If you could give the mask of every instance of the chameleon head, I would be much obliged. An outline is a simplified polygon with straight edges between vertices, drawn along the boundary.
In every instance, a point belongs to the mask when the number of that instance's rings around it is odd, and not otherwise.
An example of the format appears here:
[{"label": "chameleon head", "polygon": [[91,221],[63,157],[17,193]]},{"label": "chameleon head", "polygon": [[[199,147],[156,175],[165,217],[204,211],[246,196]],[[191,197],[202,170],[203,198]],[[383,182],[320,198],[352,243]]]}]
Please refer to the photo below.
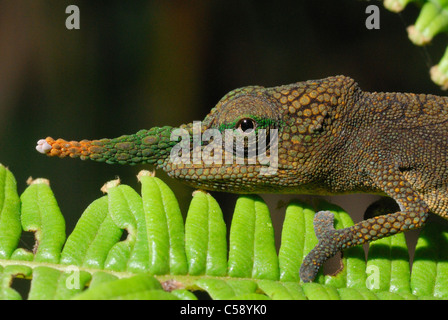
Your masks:
[{"label": "chameleon head", "polygon": [[252,86],[235,90],[225,95],[211,111],[202,122],[194,122],[188,126],[193,136],[173,148],[171,160],[164,168],[171,176],[195,187],[210,190],[244,193],[259,191],[274,191],[274,180],[269,178],[277,175],[278,165],[278,131],[282,121],[280,109],[274,100],[270,96],[265,94],[264,87]]},{"label": "chameleon head", "polygon": [[276,140],[278,127],[281,120],[277,106],[263,92],[261,87],[249,87],[233,91],[225,96],[202,122],[195,122],[177,127],[155,127],[148,130],[141,130],[135,134],[127,135],[111,139],[70,141],[48,137],[37,142],[36,151],[50,156],[62,158],[66,157],[86,159],[114,164],[141,164],[148,163],[166,171],[169,175],[195,187],[211,190],[241,191],[247,181],[253,179],[253,186],[257,185],[255,177],[265,173],[267,176],[275,174],[277,167]]},{"label": "chameleon head", "polygon": [[353,80],[343,77],[333,77],[320,80],[301,82],[284,86],[269,88],[250,86],[234,90],[223,97],[202,122],[195,122],[177,127],[157,127],[112,139],[69,141],[49,138],[38,140],[37,151],[51,156],[89,159],[114,164],[141,164],[148,163],[166,171],[169,175],[195,187],[204,189],[242,193],[265,192],[296,192],[294,186],[306,183],[315,178],[319,167],[315,164],[330,160],[315,160],[323,150],[336,145],[336,139],[332,139],[332,144],[328,143],[328,132],[332,133],[336,138],[338,133],[334,126],[340,116],[340,107],[347,103],[342,98],[346,89],[353,87]]}]

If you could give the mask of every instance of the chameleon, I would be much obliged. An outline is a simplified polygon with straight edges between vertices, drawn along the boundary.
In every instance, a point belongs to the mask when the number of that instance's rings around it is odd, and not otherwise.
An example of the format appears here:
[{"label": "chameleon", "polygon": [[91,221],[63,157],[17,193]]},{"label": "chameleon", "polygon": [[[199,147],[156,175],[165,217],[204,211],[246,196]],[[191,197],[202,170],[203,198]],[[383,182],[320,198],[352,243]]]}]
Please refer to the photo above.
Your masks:
[{"label": "chameleon", "polygon": [[[343,75],[273,87],[249,86],[230,91],[222,98],[199,125],[190,123],[175,127],[168,126],[156,127],[111,139],[68,141],[49,137],[38,141],[37,150],[49,156],[89,159],[114,164],[151,164],[157,169],[162,169],[170,176],[196,188],[212,191],[221,191],[240,194],[265,193],[331,195],[355,193],[368,193],[388,196],[398,204],[399,211],[370,218],[343,229],[334,229],[333,213],[321,210],[314,217],[314,229],[319,242],[304,258],[298,274],[303,282],[312,282],[325,260],[346,249],[398,233],[424,227],[430,212],[448,219],[448,97],[428,94],[374,92],[363,91],[352,78]],[[197,157],[195,161],[172,161],[171,156],[183,150],[191,151],[190,159],[198,152],[204,151],[212,143],[224,145],[230,139],[211,137],[195,142],[194,134],[203,133],[212,129],[221,134],[230,129],[244,137],[253,132],[256,142],[262,141],[262,132],[274,132],[265,136],[265,151],[267,155],[275,154],[277,162],[269,174],[261,173],[270,164],[259,159],[247,161],[251,144],[245,141],[240,156],[246,159],[244,163],[207,161],[219,152],[209,152],[207,156]],[[177,130],[191,137],[180,143],[172,134]],[[223,148],[225,156],[236,157],[236,148]]]}]

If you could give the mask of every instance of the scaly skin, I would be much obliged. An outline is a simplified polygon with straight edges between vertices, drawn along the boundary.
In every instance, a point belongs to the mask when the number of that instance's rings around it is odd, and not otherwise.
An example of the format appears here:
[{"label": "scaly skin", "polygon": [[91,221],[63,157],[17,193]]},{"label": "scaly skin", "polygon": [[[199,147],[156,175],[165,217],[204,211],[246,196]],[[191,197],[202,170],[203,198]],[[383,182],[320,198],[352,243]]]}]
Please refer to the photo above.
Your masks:
[{"label": "scaly skin", "polygon": [[[178,140],[171,141],[170,136],[175,128],[170,127],[154,128],[118,138],[76,142],[49,138],[39,141],[37,150],[48,155],[63,157],[68,156],[122,164],[149,163],[196,188],[237,193],[287,193],[314,194],[371,193],[389,195],[399,204],[400,211],[362,221],[349,228],[334,231],[332,214],[328,212],[317,212],[314,224],[319,243],[305,258],[300,270],[300,278],[306,282],[312,281],[323,263],[339,251],[377,239],[424,226],[430,211],[447,218],[448,194],[448,98],[429,95],[406,93],[377,93],[363,92],[351,78],[340,76],[270,88],[254,86],[235,90],[227,94],[204,119],[200,132],[213,128],[223,132],[226,128],[241,133],[250,123],[258,133],[260,129],[278,129],[278,167],[274,174],[260,174],[266,163],[211,163],[206,155],[194,164],[170,162],[170,154]],[[194,133],[193,124],[180,126],[189,134]],[[201,143],[192,153],[205,150],[207,143]],[[226,156],[236,157],[231,151],[223,151]],[[273,149],[273,144],[268,147],[268,155]]]}]

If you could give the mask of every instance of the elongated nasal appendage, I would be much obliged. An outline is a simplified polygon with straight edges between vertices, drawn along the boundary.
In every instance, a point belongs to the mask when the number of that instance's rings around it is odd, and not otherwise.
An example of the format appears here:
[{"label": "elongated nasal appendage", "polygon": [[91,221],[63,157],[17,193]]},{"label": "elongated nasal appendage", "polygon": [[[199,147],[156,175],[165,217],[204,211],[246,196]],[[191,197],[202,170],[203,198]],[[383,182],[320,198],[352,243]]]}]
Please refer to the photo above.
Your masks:
[{"label": "elongated nasal appendage", "polygon": [[168,126],[164,127],[155,127],[148,130],[141,130],[135,134],[122,136],[117,138],[110,139],[71,141],[60,139],[56,140],[50,137],[42,139],[37,142],[36,150],[43,154],[63,158],[68,156],[72,158],[90,159],[95,161],[111,163],[126,164],[148,163],[151,164],[161,164],[169,157],[171,149],[176,142],[170,140],[170,135],[173,128]]}]

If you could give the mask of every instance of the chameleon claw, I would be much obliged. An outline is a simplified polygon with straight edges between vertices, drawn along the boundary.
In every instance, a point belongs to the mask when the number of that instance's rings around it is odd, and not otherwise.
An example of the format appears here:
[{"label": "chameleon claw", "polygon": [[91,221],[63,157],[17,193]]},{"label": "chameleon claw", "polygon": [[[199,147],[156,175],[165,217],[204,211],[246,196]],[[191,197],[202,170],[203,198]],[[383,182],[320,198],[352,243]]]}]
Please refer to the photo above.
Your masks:
[{"label": "chameleon claw", "polygon": [[334,215],[329,211],[319,211],[314,218],[314,228],[316,236],[318,239],[318,244],[308,253],[303,262],[300,269],[300,277],[304,283],[313,281],[323,263],[340,251],[340,245],[338,242],[338,237],[333,225],[334,219]]},{"label": "chameleon claw", "polygon": [[52,146],[44,139],[40,139],[37,143],[36,150],[41,153],[44,154],[48,153],[52,148]]}]

